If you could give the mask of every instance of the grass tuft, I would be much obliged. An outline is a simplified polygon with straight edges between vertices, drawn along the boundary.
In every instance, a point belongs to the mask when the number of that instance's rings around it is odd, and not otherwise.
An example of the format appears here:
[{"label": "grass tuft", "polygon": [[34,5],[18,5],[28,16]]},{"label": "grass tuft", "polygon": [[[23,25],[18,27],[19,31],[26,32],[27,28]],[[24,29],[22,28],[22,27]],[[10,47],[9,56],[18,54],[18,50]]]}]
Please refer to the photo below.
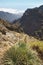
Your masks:
[{"label": "grass tuft", "polygon": [[37,53],[31,49],[29,48],[28,48],[27,44],[23,43],[17,43],[19,44],[15,45],[12,47],[5,53],[4,58],[4,65],[42,65],[41,62],[41,61],[37,55]]}]

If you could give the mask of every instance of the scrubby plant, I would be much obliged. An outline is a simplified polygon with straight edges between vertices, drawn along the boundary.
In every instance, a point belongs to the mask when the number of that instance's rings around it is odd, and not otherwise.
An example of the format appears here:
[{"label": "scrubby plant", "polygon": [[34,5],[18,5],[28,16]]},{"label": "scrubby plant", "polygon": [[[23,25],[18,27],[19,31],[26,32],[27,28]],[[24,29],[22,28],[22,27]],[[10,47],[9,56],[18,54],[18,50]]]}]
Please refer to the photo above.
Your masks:
[{"label": "scrubby plant", "polygon": [[41,62],[42,61],[38,58],[37,53],[28,47],[27,48],[27,44],[23,43],[20,43],[16,44],[7,51],[4,56],[4,65],[42,65]]}]

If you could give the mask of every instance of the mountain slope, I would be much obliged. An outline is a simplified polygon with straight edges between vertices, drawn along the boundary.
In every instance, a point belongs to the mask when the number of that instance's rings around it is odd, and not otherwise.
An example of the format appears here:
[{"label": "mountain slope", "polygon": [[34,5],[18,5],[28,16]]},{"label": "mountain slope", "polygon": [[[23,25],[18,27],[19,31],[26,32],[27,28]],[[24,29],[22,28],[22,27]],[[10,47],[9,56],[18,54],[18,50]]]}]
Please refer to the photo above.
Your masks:
[{"label": "mountain slope", "polygon": [[[17,31],[21,29],[19,27],[21,25],[19,24],[20,20],[18,20],[18,22],[16,24],[12,24],[7,22],[7,21],[4,21],[4,20],[0,19],[0,65],[5,65],[5,63],[3,63],[4,60],[3,59],[5,59],[4,55],[5,56],[7,50],[9,50],[9,48],[12,48],[12,46],[14,46],[16,44],[17,45],[18,43],[26,43],[28,47],[28,48],[31,48],[33,50],[32,52],[34,51],[34,52],[37,52],[35,54],[37,54],[38,57],[39,57],[39,59],[41,60],[41,65],[43,65],[43,41],[40,41],[33,37],[21,32],[21,33],[15,32],[15,28]],[[32,56],[30,57],[30,54],[29,54],[29,58],[31,58],[32,57],[33,58]],[[14,49],[12,50],[12,52],[15,52],[13,51]],[[34,57],[34,59],[37,59]],[[7,62],[7,60],[4,61]],[[12,53],[11,54],[13,55]],[[7,59],[8,59],[8,56]],[[10,64],[10,61],[9,61]],[[37,62],[36,65],[37,65]],[[12,30],[13,29],[13,31]],[[25,52],[23,51],[23,52]],[[22,60],[20,59],[20,60]],[[32,62],[33,63],[33,61]],[[16,47],[16,46],[15,46]],[[18,47],[18,46],[17,46]],[[22,47],[23,47],[23,46]],[[25,48],[24,48],[25,49]],[[30,51],[31,52],[31,51]],[[26,52],[27,53],[27,52]],[[23,54],[24,55],[24,54]],[[20,56],[21,57],[21,56]],[[26,56],[27,57],[27,56]],[[23,57],[22,57],[23,58]],[[27,59],[27,58],[26,58]],[[11,60],[11,59],[10,59]],[[29,60],[30,61],[30,60]],[[12,62],[12,61],[11,61]],[[30,63],[31,63],[31,62]]]},{"label": "mountain slope", "polygon": [[19,22],[20,24],[19,28],[22,28],[24,32],[28,34],[29,35],[31,35],[35,37],[43,40],[43,6],[39,6],[41,7],[31,9],[27,9],[23,15]]},{"label": "mountain slope", "polygon": [[20,15],[21,14],[16,14],[15,12],[15,14],[7,12],[1,11],[0,12],[0,18],[6,21],[6,20],[10,22],[12,22],[17,19],[20,18],[21,18],[22,14]]}]

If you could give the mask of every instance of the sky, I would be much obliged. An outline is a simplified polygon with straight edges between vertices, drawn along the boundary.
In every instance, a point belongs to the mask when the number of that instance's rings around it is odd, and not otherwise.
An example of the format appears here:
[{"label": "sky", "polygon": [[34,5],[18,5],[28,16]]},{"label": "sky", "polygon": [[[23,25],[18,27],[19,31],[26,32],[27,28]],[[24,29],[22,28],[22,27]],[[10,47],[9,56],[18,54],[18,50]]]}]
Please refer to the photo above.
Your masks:
[{"label": "sky", "polygon": [[39,7],[41,5],[43,5],[43,0],[0,0],[0,8],[9,8],[21,10],[26,10],[28,8]]}]

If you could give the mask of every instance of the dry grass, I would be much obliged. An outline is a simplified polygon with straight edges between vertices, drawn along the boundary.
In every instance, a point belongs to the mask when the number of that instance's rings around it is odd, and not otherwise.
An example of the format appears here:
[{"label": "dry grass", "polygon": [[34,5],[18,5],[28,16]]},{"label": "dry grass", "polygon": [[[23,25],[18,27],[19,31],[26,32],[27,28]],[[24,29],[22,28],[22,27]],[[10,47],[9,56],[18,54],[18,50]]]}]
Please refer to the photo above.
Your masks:
[{"label": "dry grass", "polygon": [[[9,34],[9,35],[5,34],[7,35],[2,35],[4,34],[0,33],[0,65],[2,65],[1,62],[1,58],[3,58],[4,53],[11,47],[15,44],[20,43],[21,42],[22,44],[22,42],[28,44],[26,45],[33,49],[34,45],[36,48],[38,46],[40,51],[43,53],[43,46],[43,41],[40,41],[36,39],[33,37],[26,35],[28,34],[14,32],[11,31],[7,33]],[[43,55],[42,53],[42,58],[43,56]],[[11,34],[12,35],[10,35],[10,34]],[[43,62],[43,59],[42,60]]]},{"label": "dry grass", "polygon": [[2,64],[7,65],[42,65],[42,63],[38,56],[37,57],[37,53],[31,49],[30,50],[29,46],[26,45],[28,44],[23,43],[19,43],[17,44],[16,44],[8,50],[7,51],[4,56],[4,63]]}]

